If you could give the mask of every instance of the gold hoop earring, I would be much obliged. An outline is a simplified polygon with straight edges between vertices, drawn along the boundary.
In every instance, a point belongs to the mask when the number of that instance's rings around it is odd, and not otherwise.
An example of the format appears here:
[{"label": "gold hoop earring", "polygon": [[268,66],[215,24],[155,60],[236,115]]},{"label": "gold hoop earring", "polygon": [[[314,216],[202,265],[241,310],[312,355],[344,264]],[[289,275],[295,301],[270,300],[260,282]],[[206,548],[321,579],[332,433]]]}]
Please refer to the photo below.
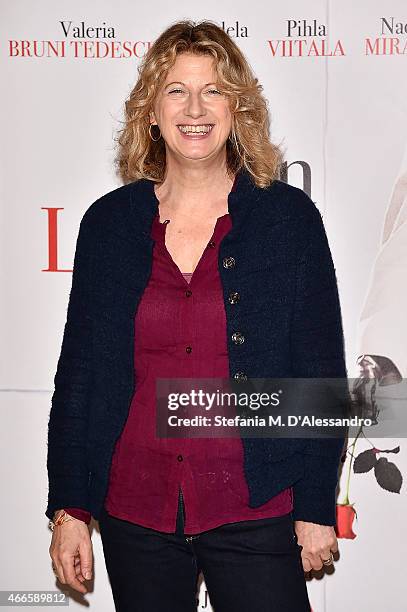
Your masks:
[{"label": "gold hoop earring", "polygon": [[[153,138],[151,131],[151,129],[153,125],[151,122],[149,128],[149,133],[151,140],[156,141],[154,142],[158,141],[161,137],[161,130],[160,133],[160,134],[158,138],[157,139]],[[160,130],[160,129],[158,125],[157,126],[159,130]]]}]

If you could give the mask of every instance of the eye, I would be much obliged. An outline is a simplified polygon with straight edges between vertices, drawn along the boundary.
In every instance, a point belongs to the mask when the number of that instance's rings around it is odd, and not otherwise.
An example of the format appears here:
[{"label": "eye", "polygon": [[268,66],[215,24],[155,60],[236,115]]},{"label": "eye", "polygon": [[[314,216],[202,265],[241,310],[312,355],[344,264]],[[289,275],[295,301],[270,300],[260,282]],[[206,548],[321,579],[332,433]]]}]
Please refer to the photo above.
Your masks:
[{"label": "eye", "polygon": [[209,93],[213,93],[221,95],[221,92],[215,89],[208,90]]},{"label": "eye", "polygon": [[181,92],[184,91],[180,88],[176,88],[172,90],[167,93]]}]

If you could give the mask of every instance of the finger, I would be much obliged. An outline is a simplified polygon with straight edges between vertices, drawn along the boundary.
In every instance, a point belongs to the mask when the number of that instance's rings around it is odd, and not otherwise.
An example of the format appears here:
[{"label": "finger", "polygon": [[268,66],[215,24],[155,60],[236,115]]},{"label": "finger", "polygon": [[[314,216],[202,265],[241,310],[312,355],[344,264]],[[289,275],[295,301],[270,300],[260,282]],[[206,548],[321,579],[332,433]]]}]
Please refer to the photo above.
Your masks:
[{"label": "finger", "polygon": [[81,554],[77,553],[74,560],[74,565],[75,573],[77,577],[81,582],[81,583],[85,581],[86,580],[82,573],[81,568],[81,560],[80,555]]},{"label": "finger", "polygon": [[74,589],[83,594],[87,592],[86,588],[77,578],[75,574],[74,564],[73,559],[71,555],[62,558],[62,562],[66,583]]},{"label": "finger", "polygon": [[85,579],[81,571],[80,559],[79,561],[80,562],[75,565],[75,573],[78,579],[82,584],[85,580]]},{"label": "finger", "polygon": [[331,548],[324,548],[322,552],[320,553],[320,557],[322,562],[331,559]]},{"label": "finger", "polygon": [[312,569],[314,569],[316,571],[320,571],[324,566],[321,560],[320,559],[312,562]]},{"label": "finger", "polygon": [[59,580],[63,584],[65,584],[65,578],[62,565],[60,560],[54,543],[55,539],[55,534],[53,534],[51,544],[49,549],[49,553],[52,561],[52,570],[54,574],[56,579]]},{"label": "finger", "polygon": [[75,557],[74,564],[75,569],[79,567],[80,569],[80,557],[76,558]]},{"label": "finger", "polygon": [[79,544],[80,564],[81,572],[86,580],[90,580],[92,577],[93,557],[91,541],[90,538],[81,541],[80,546]]},{"label": "finger", "polygon": [[312,553],[308,551],[308,558],[311,565],[312,569],[318,571],[323,568],[323,564],[319,553]]},{"label": "finger", "polygon": [[54,572],[56,577],[62,584],[66,583],[62,564],[57,560],[53,560],[55,567],[56,568]]},{"label": "finger", "polygon": [[339,548],[338,549],[338,544],[337,540],[331,545],[330,549],[334,555],[335,554],[338,552]]},{"label": "finger", "polygon": [[75,569],[75,572],[76,576],[81,583],[84,582],[85,579],[82,574],[81,571],[80,565],[76,565],[74,569]]},{"label": "finger", "polygon": [[308,572],[312,570],[313,569],[312,564],[312,559],[311,559],[308,551],[304,549],[304,548],[301,544],[301,551],[300,553],[304,572]]},{"label": "finger", "polygon": [[308,558],[306,557],[302,557],[302,561],[303,567],[304,572],[308,572],[312,570],[312,566]]},{"label": "finger", "polygon": [[312,569],[310,561],[308,558],[307,551],[305,550],[303,545],[299,543],[298,539],[296,539],[297,547],[298,547],[301,559],[304,572],[308,572]]}]

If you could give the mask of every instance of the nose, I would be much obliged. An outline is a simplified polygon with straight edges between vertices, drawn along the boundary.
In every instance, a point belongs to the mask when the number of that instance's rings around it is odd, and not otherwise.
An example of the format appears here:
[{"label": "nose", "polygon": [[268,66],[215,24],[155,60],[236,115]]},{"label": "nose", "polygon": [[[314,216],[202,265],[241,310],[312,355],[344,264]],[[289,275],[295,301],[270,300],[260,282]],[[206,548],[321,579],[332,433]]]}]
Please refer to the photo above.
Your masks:
[{"label": "nose", "polygon": [[187,99],[185,111],[185,114],[194,118],[197,118],[201,116],[206,114],[206,111],[204,103],[199,93],[195,93],[191,92]]}]

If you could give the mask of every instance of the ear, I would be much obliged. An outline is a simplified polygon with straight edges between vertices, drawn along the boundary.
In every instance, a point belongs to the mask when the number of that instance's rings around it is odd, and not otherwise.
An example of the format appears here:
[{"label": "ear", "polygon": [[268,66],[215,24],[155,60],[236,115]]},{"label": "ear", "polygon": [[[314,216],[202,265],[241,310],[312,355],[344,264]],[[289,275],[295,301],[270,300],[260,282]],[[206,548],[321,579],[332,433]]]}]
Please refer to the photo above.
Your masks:
[{"label": "ear", "polygon": [[150,111],[149,113],[149,117],[150,123],[154,124],[157,123],[156,120],[155,116],[154,111]]}]

